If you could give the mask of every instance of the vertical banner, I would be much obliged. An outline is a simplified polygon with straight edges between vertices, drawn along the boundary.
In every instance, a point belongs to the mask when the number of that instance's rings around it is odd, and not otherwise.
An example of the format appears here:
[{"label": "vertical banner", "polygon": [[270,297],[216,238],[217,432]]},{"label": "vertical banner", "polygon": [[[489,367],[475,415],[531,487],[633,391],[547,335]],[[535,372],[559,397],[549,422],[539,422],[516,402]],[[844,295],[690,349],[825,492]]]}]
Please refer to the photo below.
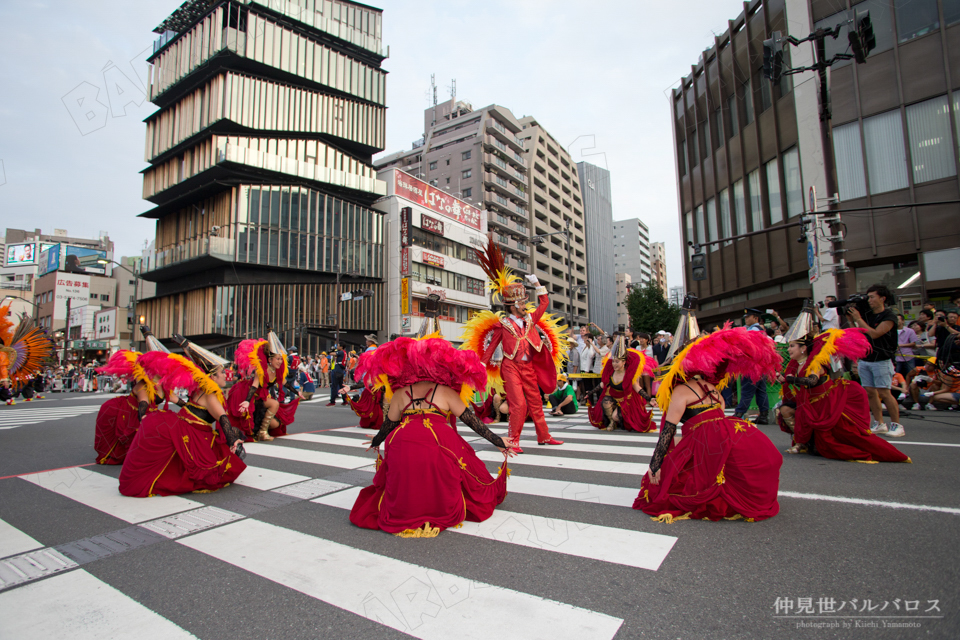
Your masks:
[{"label": "vertical banner", "polygon": [[410,314],[410,293],[409,278],[401,278],[400,298],[401,296],[401,314],[406,315]]},{"label": "vertical banner", "polygon": [[411,246],[412,242],[412,207],[403,207],[400,211],[400,247],[405,248]]},{"label": "vertical banner", "polygon": [[407,246],[401,249],[400,272],[401,276],[410,276],[410,250]]}]

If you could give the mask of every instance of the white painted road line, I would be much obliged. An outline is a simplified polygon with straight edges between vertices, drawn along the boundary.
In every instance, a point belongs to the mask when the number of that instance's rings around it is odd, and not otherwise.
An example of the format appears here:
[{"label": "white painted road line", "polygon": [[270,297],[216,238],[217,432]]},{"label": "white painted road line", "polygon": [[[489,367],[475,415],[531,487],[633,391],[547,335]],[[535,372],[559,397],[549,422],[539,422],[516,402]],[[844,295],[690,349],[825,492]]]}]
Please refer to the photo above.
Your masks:
[{"label": "white painted road line", "polygon": [[248,466],[233,483],[237,485],[245,486],[264,491],[312,479],[307,476],[283,472],[259,467]]},{"label": "white painted road line", "polygon": [[136,638],[140,640],[175,640],[196,638],[193,635],[82,569],[77,569],[1,593],[0,596],[0,634],[5,638],[70,638],[74,640],[104,640],[112,638]]},{"label": "white painted road line", "polygon": [[4,521],[0,519],[0,558],[5,558],[11,556],[18,555],[44,546],[35,539]]},{"label": "white painted road line", "polygon": [[[364,450],[369,446],[364,444],[364,440],[359,438],[347,437],[340,437],[332,435],[307,433],[295,434],[284,436],[283,439],[297,441],[357,448]],[[376,434],[373,431],[371,435]]]},{"label": "white painted road line", "polygon": [[579,483],[511,475],[508,481],[508,493],[515,493],[582,502],[591,502],[607,505],[632,508],[633,503],[638,494],[638,488],[628,488],[603,485]]},{"label": "white painted road line", "polygon": [[[534,466],[568,470],[591,471],[611,473],[620,473],[636,475],[641,475],[647,471],[648,465],[644,463],[634,463],[614,461],[542,455],[533,456],[522,454],[509,459],[509,466]],[[497,451],[478,451],[477,456],[483,461],[502,463],[503,455]]]},{"label": "white painted road line", "polygon": [[[347,611],[418,638],[448,640],[452,628],[458,637],[488,640],[492,637],[562,639],[613,638],[622,624],[622,620],[600,613],[508,589],[481,583],[351,547],[255,520],[244,520],[181,539],[178,543]],[[506,610],[513,612],[508,617],[495,614]],[[409,540],[411,545],[424,544],[423,540]]]},{"label": "white painted road line", "polygon": [[244,446],[248,454],[326,466],[337,468],[355,469],[376,464],[376,458],[369,458],[302,449],[292,447],[254,443],[246,443]]},{"label": "white painted road line", "polygon": [[[526,547],[656,571],[671,550],[677,539],[671,536],[641,532],[505,511],[498,508],[486,521],[479,523],[464,521],[460,528],[453,528],[448,531]],[[348,490],[316,498],[312,502],[347,510],[351,509],[362,488],[357,487]]]},{"label": "white painted road line", "polygon": [[175,496],[144,498],[136,498],[124,496],[119,493],[117,479],[81,468],[70,468],[21,476],[19,478],[130,523],[137,523],[204,506],[195,501]]},{"label": "white painted road line", "polygon": [[923,442],[909,441],[891,440],[891,444],[900,445],[917,445],[930,446],[953,447],[960,447],[960,444],[946,443]]},{"label": "white painted road line", "polygon": [[940,512],[955,515],[960,515],[960,508],[922,505],[883,501],[837,496],[833,496],[786,491],[779,491],[779,497],[783,497],[834,502],[867,506],[876,506],[897,509]]}]

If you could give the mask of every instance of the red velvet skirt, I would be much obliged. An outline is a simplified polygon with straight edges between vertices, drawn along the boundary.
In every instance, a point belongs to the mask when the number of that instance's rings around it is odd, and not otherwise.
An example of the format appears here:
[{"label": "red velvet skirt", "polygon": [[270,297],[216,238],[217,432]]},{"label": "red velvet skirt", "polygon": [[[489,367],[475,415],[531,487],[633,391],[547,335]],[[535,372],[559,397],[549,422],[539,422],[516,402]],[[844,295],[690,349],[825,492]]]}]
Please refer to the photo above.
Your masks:
[{"label": "red velvet skirt", "polygon": [[[139,401],[134,394],[128,394],[107,400],[99,410],[96,421],[94,447],[97,454],[96,460],[97,464],[106,464],[113,465],[122,464],[127,453],[128,448],[140,425],[138,410]],[[156,408],[151,404],[150,411]]]},{"label": "red velvet skirt", "polygon": [[883,462],[907,462],[911,459],[884,439],[870,431],[871,415],[866,391],[856,382],[840,379],[830,380],[810,390],[801,389],[798,393],[793,444],[808,444],[812,437],[817,453],[827,458],[841,460],[859,460]]},{"label": "red velvet skirt", "polygon": [[735,519],[741,517],[755,521],[775,516],[780,511],[777,499],[782,455],[766,435],[749,422],[725,416],[719,407],[704,412],[685,422],[682,427],[683,437],[676,446],[671,445],[661,467],[661,481],[657,486],[650,483],[648,475],[643,476],[640,492],[632,507],[653,516],[669,515],[674,518],[685,516],[695,519],[718,520],[722,518]]},{"label": "red velvet skirt", "polygon": [[614,389],[608,385],[601,393],[596,403],[588,409],[588,414],[592,425],[600,429],[605,429],[610,424],[602,409],[602,400],[608,395],[616,401],[623,418],[623,427],[627,430],[632,430],[638,432],[645,432],[656,431],[656,426],[653,421],[651,412],[647,409],[646,402],[631,388],[624,390]]},{"label": "red velvet skirt", "polygon": [[[251,379],[242,380],[231,387],[227,394],[225,410],[232,425],[240,430],[245,434],[248,441],[253,440],[255,434],[259,429],[259,424],[255,419],[255,407],[257,400],[265,400],[269,393],[264,387],[258,387],[257,391],[251,399],[251,406],[249,412],[245,414],[241,412],[240,405],[246,400],[249,390],[253,383]],[[293,423],[299,402],[299,396],[290,402],[286,404],[282,402],[275,417],[280,425],[269,429],[269,434],[274,437],[287,436],[287,426]]]},{"label": "red velvet skirt", "polygon": [[127,496],[140,497],[175,495],[193,492],[215,491],[233,482],[246,467],[245,463],[229,450],[222,435],[213,431],[212,426],[183,409],[177,413],[162,410],[153,412],[145,416],[124,461],[119,480],[120,493]]},{"label": "red velvet skirt", "polygon": [[481,522],[487,519],[506,496],[507,469],[505,461],[494,479],[472,448],[449,424],[443,415],[431,412],[406,416],[401,424],[386,439],[384,456],[380,461],[372,485],[362,490],[350,512],[350,521],[357,526],[394,533],[417,530],[427,523],[432,528],[444,529],[458,525],[465,520]]},{"label": "red velvet skirt", "polygon": [[363,428],[379,430],[383,423],[383,418],[382,399],[383,391],[378,391],[374,394],[364,387],[356,403],[348,394],[348,401],[353,411],[359,418],[359,426]]}]

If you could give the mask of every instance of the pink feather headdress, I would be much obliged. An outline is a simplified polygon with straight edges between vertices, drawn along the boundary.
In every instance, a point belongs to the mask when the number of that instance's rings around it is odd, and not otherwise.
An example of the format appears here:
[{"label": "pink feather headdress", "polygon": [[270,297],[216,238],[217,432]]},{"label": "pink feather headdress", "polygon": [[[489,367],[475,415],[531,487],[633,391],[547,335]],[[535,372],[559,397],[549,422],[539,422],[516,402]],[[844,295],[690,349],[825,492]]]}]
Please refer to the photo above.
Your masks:
[{"label": "pink feather headdress", "polygon": [[256,370],[251,361],[251,355],[261,341],[252,339],[247,339],[240,342],[235,352],[235,362],[242,379],[251,375]]},{"label": "pink feather headdress", "polygon": [[802,377],[822,374],[830,360],[834,356],[847,358],[856,360],[862,358],[873,350],[863,328],[850,328],[848,329],[830,329],[816,336],[814,343],[802,371],[797,374]]},{"label": "pink feather headdress", "polygon": [[224,400],[222,391],[213,380],[191,361],[181,355],[156,351],[143,354],[138,360],[146,373],[151,377],[159,379],[162,386],[165,390],[181,389],[187,390],[191,394],[199,390],[206,394],[216,395],[222,404]]},{"label": "pink feather headdress", "polygon": [[357,366],[357,373],[364,377],[367,386],[374,390],[383,388],[388,398],[392,395],[394,389],[408,386],[420,381],[431,381],[457,390],[464,396],[476,389],[485,387],[487,379],[486,370],[475,352],[457,349],[442,338],[415,339],[400,337],[362,355]]}]

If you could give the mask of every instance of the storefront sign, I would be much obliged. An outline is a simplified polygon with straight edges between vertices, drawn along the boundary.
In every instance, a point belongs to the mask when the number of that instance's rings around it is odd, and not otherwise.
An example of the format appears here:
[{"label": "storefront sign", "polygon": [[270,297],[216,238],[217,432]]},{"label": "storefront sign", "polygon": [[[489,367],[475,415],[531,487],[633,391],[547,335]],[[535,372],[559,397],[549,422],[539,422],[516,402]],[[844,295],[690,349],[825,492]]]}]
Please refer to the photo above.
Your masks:
[{"label": "storefront sign", "polygon": [[412,321],[411,316],[405,315],[401,317],[401,332],[405,333],[410,330],[412,325]]},{"label": "storefront sign", "polygon": [[401,249],[401,253],[400,276],[406,276],[410,275],[410,257],[409,255],[410,249],[405,247]]},{"label": "storefront sign", "polygon": [[401,314],[406,315],[410,313],[410,293],[409,278],[401,278],[401,287],[400,291],[401,297]]},{"label": "storefront sign", "polygon": [[398,170],[395,173],[395,194],[438,213],[478,230],[481,230],[481,213],[479,209],[443,191],[405,173]]},{"label": "storefront sign", "polygon": [[94,337],[100,340],[109,340],[116,337],[117,308],[107,310],[98,312],[94,315]]},{"label": "storefront sign", "polygon": [[64,273],[57,273],[54,291],[55,304],[54,311],[54,320],[64,320],[68,317],[66,313],[67,299],[71,300],[71,307],[75,309],[85,306],[89,303],[90,283],[90,276]]},{"label": "storefront sign", "polygon": [[421,215],[421,229],[443,236],[444,234],[444,223],[441,221],[425,215]]},{"label": "storefront sign", "polygon": [[424,251],[422,255],[422,260],[424,264],[436,266],[442,268],[444,267],[444,260],[443,256],[432,254]]},{"label": "storefront sign", "polygon": [[400,246],[404,248],[409,247],[412,243],[412,208],[408,207],[405,207],[400,210]]},{"label": "storefront sign", "polygon": [[447,296],[446,290],[442,289],[435,289],[429,286],[425,288],[427,297],[428,295],[435,294],[442,300],[446,300]]}]

